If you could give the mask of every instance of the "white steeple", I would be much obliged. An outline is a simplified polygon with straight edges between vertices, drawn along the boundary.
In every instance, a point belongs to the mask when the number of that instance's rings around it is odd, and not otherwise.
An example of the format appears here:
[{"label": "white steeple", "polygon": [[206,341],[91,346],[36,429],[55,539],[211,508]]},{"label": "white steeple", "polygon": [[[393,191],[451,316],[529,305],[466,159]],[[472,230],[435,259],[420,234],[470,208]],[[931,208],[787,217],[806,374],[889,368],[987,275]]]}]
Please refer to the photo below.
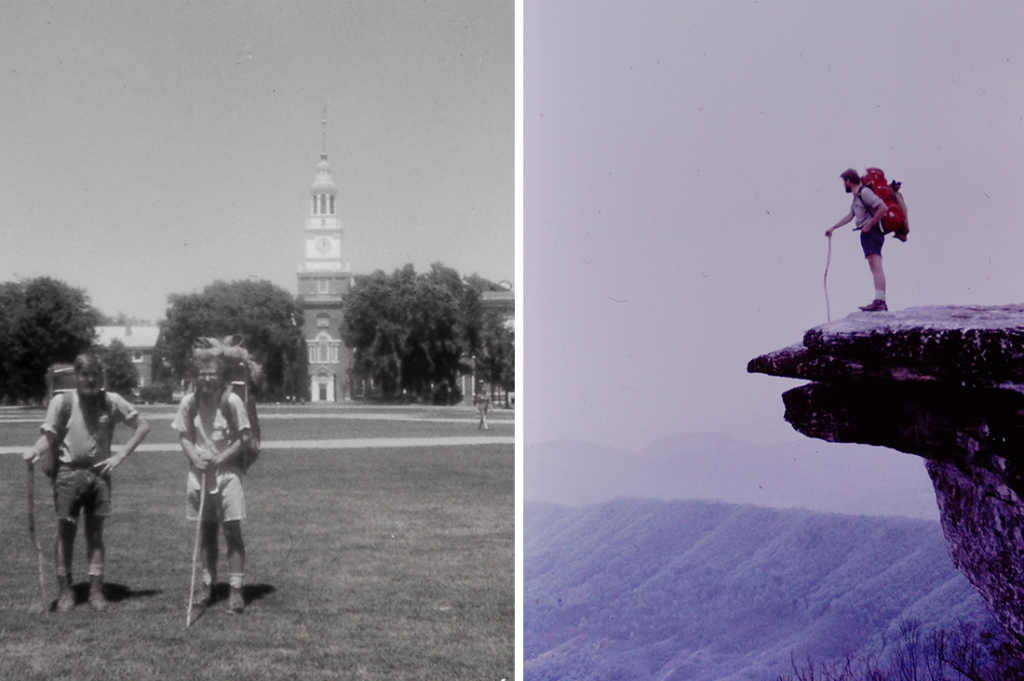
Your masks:
[{"label": "white steeple", "polygon": [[316,167],[316,175],[310,190],[311,196],[311,210],[305,226],[306,240],[305,261],[299,270],[307,272],[348,272],[348,265],[342,260],[341,252],[342,229],[337,213],[337,187],[333,180],[327,152],[326,135],[326,106],[322,123],[322,140],[320,160]]}]

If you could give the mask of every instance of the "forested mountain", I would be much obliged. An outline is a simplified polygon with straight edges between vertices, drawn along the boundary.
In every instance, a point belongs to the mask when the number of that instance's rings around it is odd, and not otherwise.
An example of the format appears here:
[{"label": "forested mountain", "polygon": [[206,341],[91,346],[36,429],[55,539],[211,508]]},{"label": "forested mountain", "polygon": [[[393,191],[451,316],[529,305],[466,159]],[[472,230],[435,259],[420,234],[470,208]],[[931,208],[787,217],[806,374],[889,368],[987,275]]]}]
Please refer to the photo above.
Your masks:
[{"label": "forested mountain", "polygon": [[537,503],[526,504],[524,530],[524,668],[527,681],[547,679],[770,680],[792,671],[791,660],[832,659],[847,653],[884,655],[898,637],[901,622],[920,621],[924,631],[936,627],[955,628],[967,623],[984,630],[998,628],[979,596],[951,564],[938,522],[891,517],[841,515],[711,502],[620,498],[606,503],[575,508]]}]

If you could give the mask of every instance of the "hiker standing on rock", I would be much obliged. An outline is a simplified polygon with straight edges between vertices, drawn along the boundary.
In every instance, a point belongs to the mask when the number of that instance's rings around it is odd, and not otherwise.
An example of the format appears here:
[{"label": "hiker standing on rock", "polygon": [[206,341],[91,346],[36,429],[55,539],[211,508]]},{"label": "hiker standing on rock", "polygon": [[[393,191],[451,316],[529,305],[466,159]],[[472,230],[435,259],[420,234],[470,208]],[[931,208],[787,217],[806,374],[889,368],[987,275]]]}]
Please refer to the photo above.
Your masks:
[{"label": "hiker standing on rock", "polygon": [[885,236],[881,222],[888,210],[884,201],[878,197],[870,187],[862,186],[860,175],[852,167],[841,174],[846,192],[854,194],[851,210],[845,217],[825,232],[829,238],[836,229],[855,220],[856,227],[860,232],[861,245],[872,275],[875,290],[874,301],[868,305],[859,308],[864,311],[887,311],[885,278],[883,269],[881,252]]},{"label": "hiker standing on rock", "polygon": [[[133,452],[149,433],[150,427],[133,406],[119,395],[102,389],[103,377],[101,364],[95,354],[87,352],[76,357],[73,367],[77,385],[76,390],[55,395],[49,403],[40,438],[29,455],[32,461],[43,458],[43,471],[52,479],[57,520],[56,571],[60,592],[57,602],[58,612],[72,611],[76,603],[73,590],[72,561],[78,515],[83,514],[90,587],[88,603],[97,611],[105,610],[108,604],[103,591],[105,552],[103,537],[104,521],[111,513],[111,472]],[[116,454],[111,452],[112,435],[117,422],[135,429],[130,439]]]}]

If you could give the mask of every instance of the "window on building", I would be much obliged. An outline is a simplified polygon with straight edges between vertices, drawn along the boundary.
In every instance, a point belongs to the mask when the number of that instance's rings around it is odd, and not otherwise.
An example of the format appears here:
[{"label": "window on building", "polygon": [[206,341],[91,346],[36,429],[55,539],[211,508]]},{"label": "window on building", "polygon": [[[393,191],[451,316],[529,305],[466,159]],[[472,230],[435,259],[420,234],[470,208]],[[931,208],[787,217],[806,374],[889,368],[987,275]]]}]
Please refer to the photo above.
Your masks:
[{"label": "window on building", "polygon": [[320,210],[321,214],[327,214],[326,199],[326,195],[320,195]]},{"label": "window on building", "polygon": [[312,199],[313,204],[312,207],[312,211],[315,216],[317,213],[317,207],[318,205],[316,196],[313,196]]},{"label": "window on building", "polygon": [[307,341],[309,364],[337,364],[340,360],[340,353],[341,341],[332,338],[330,334],[322,331],[318,333],[315,339]]},{"label": "window on building", "polygon": [[316,322],[316,326],[319,328],[330,328],[330,316],[326,313],[321,313],[317,315]]},{"label": "window on building", "polygon": [[329,200],[329,212],[332,216],[333,215],[335,214],[335,197],[334,195],[330,195]]},{"label": "window on building", "polygon": [[325,279],[317,279],[317,294],[328,294],[330,291],[329,280]]},{"label": "window on building", "polygon": [[137,350],[132,352],[132,362],[139,363],[143,362],[143,355],[142,351]]}]

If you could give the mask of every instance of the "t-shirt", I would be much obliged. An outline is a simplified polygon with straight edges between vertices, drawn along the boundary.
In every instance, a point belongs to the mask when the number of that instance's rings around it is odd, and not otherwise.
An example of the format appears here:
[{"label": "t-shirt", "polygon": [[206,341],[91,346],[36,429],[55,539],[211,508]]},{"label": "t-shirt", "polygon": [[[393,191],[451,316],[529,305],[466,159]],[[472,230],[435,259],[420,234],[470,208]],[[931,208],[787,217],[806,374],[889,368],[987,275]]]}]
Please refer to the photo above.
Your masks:
[{"label": "t-shirt", "polygon": [[863,227],[871,218],[880,205],[884,203],[873,191],[870,187],[864,186],[859,190],[859,199],[855,196],[853,201],[852,208],[855,218],[855,224],[859,227]]},{"label": "t-shirt", "polygon": [[232,428],[222,411],[220,401],[218,397],[212,428],[203,429],[198,408],[192,423],[188,423],[189,411],[193,408],[192,404],[197,398],[193,392],[183,397],[171,426],[176,431],[187,436],[195,445],[201,457],[208,458],[226,450],[241,437],[241,433],[251,429],[244,402],[237,394],[229,393],[228,404],[236,427]]},{"label": "t-shirt", "polygon": [[77,465],[100,462],[109,458],[113,431],[117,423],[124,423],[132,427],[136,425],[139,414],[135,408],[117,393],[106,392],[104,398],[95,409],[83,409],[78,392],[74,390],[54,396],[50,401],[41,431],[59,437],[60,412],[63,401],[70,398],[72,407],[66,433],[59,446],[60,462]]}]

